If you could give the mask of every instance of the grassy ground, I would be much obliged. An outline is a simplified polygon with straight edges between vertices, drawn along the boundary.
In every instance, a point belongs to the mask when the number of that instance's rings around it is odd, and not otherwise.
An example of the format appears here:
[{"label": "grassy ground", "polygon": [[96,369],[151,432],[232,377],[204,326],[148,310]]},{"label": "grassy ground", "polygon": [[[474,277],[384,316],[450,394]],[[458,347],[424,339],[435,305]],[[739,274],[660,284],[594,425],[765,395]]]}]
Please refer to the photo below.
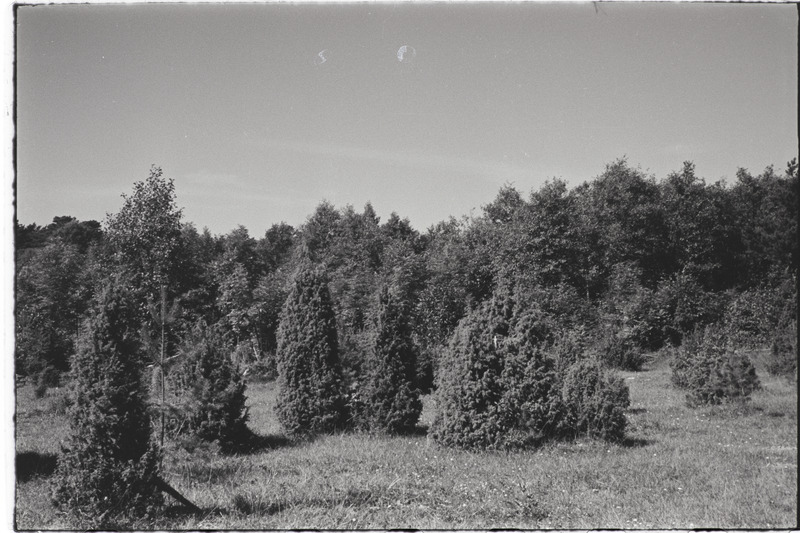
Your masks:
[{"label": "grassy ground", "polygon": [[[350,529],[414,528],[420,529],[549,528],[587,529],[592,528],[797,528],[797,385],[760,373],[763,387],[746,407],[690,409],[684,405],[683,394],[670,386],[668,365],[660,360],[641,372],[623,374],[630,388],[632,404],[628,414],[630,439],[622,446],[590,441],[551,444],[533,451],[480,454],[441,449],[423,435],[397,438],[352,434],[325,437],[309,443],[293,444],[282,437],[272,410],[276,392],[273,384],[252,384],[248,390],[252,429],[264,437],[264,449],[247,455],[225,456],[206,450],[185,451],[168,449],[165,477],[180,492],[207,512],[199,516],[184,515],[173,509],[156,524],[137,524],[137,529],[293,529],[297,528]],[[67,434],[60,391],[51,391],[44,399],[35,399],[29,386],[18,390],[17,437],[18,470],[16,519],[18,529],[70,528],[69,524],[49,504],[49,480],[60,440]],[[422,422],[429,421],[434,407],[427,400]]]}]

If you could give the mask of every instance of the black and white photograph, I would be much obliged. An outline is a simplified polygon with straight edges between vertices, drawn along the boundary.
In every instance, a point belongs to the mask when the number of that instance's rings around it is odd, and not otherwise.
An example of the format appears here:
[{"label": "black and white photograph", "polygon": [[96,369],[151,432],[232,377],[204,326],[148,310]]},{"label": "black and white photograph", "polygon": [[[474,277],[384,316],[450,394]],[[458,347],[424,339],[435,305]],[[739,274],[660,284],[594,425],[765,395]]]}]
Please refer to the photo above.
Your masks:
[{"label": "black and white photograph", "polygon": [[798,30],[800,4],[730,2],[109,2],[31,2],[7,6],[4,197],[3,201],[5,434],[5,531],[403,530],[776,530],[797,528]]}]

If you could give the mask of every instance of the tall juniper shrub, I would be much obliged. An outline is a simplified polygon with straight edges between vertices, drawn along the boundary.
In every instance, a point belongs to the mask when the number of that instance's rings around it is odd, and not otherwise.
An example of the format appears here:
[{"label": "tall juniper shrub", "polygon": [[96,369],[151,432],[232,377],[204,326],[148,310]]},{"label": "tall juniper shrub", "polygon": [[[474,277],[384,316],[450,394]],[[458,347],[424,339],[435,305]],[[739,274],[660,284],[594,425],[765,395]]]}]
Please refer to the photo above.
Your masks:
[{"label": "tall juniper shrub", "polygon": [[503,401],[508,389],[503,381],[505,354],[498,341],[504,332],[502,325],[486,306],[469,314],[459,322],[440,364],[435,395],[437,411],[430,430],[432,437],[441,444],[454,447],[480,449],[505,447],[507,434],[517,421],[516,413],[506,407]]},{"label": "tall juniper shrub", "polygon": [[279,393],[276,404],[276,414],[281,424],[290,435],[300,436],[333,431],[344,426],[346,422],[346,401],[339,358],[336,320],[329,293],[325,271],[304,261],[298,268],[283,308],[277,338],[277,352]]},{"label": "tall juniper shrub", "polygon": [[106,527],[123,522],[128,518],[152,515],[162,503],[161,493],[155,489],[160,451],[151,436],[151,425],[141,374],[140,348],[136,334],[128,325],[136,322],[133,318],[137,310],[120,287],[124,284],[112,282],[100,292],[94,312],[87,323],[72,363],[73,404],[69,411],[71,435],[60,456],[54,486],[54,504],[74,515],[87,527]]},{"label": "tall juniper shrub", "polygon": [[417,349],[412,340],[408,306],[400,294],[394,293],[387,287],[382,287],[379,297],[379,312],[376,336],[367,381],[361,396],[364,406],[363,418],[371,431],[391,433],[408,433],[414,429],[422,410],[419,390],[415,387],[416,361]]}]

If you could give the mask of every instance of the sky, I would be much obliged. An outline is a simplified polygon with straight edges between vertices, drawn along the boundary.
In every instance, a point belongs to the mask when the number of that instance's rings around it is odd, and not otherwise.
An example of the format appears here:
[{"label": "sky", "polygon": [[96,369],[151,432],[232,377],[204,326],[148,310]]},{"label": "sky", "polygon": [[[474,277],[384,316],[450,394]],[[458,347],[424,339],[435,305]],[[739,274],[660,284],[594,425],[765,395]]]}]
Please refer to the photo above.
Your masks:
[{"label": "sky", "polygon": [[771,164],[781,171],[797,153],[797,10],[795,5],[638,3],[273,4],[189,4],[20,6],[16,13],[16,197],[18,222],[45,225],[61,214],[102,221],[121,207],[122,197],[157,164],[174,181],[184,220],[221,235],[242,224],[258,239],[274,223],[302,224],[322,200],[360,210],[369,201],[383,221],[394,211],[421,231],[450,216],[477,215],[505,183],[527,194],[556,177],[574,186],[602,174],[605,165],[621,157],[660,180],[690,159],[707,182],[734,181],[739,166],[758,174]]}]

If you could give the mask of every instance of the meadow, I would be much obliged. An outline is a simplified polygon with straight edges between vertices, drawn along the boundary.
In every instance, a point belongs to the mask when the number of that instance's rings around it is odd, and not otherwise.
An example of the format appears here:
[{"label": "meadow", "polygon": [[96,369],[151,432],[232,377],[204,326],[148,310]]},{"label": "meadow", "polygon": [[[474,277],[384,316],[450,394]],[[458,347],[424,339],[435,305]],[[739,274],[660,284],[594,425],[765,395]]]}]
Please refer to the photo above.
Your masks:
[{"label": "meadow", "polygon": [[[169,444],[164,458],[164,478],[204,512],[190,515],[167,496],[168,509],[158,521],[132,524],[135,529],[382,529],[386,528],[449,529],[518,528],[529,529],[588,529],[797,528],[797,385],[759,370],[762,386],[747,404],[691,409],[685,405],[684,393],[671,386],[668,361],[658,356],[638,372],[621,372],[631,390],[627,439],[618,445],[588,440],[550,443],[525,451],[472,453],[438,447],[424,435],[435,408],[428,396],[417,436],[386,437],[355,433],[325,436],[309,442],[293,442],[283,436],[272,409],[277,392],[274,383],[251,383],[248,387],[249,425],[261,444],[250,452],[226,456],[210,446],[188,451]],[[17,465],[16,530],[71,529],[71,523],[50,504],[50,481],[59,448],[68,431],[64,389],[50,389],[45,397],[36,399],[29,384],[17,389],[16,438]]]}]

